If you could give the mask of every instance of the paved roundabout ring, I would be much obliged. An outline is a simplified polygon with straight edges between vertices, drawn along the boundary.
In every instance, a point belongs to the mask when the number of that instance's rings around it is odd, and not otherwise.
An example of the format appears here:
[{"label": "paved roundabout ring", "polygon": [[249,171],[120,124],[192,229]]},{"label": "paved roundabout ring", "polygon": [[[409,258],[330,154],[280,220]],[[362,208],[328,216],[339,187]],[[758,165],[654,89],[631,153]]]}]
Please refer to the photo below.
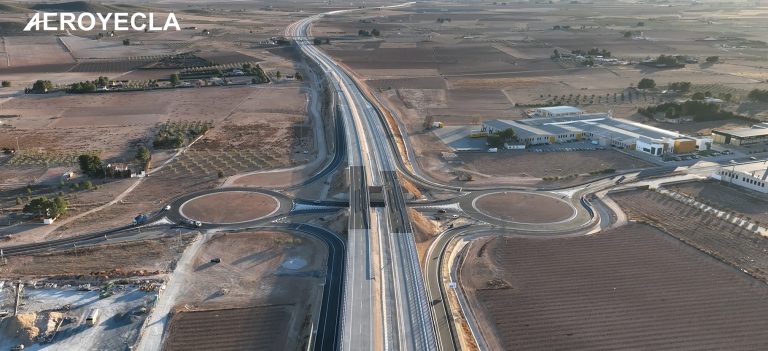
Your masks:
[{"label": "paved roundabout ring", "polygon": [[242,225],[264,221],[266,219],[288,214],[292,208],[294,202],[283,194],[271,190],[252,188],[220,188],[187,194],[175,200],[170,204],[171,208],[166,215],[171,221],[180,222],[187,220],[198,221],[207,225],[223,226]]},{"label": "paved roundabout ring", "polygon": [[579,204],[578,200],[560,194],[547,192],[517,191],[495,191],[481,192],[462,198],[459,202],[460,209],[471,217],[492,225],[523,231],[538,232],[557,232],[568,231],[580,228],[588,224],[591,218],[588,211]]}]

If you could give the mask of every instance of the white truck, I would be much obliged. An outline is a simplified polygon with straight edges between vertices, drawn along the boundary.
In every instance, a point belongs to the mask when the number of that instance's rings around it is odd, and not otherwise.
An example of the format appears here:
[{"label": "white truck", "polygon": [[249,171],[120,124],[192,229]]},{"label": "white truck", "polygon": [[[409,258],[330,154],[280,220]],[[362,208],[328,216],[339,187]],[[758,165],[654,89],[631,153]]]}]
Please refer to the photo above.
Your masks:
[{"label": "white truck", "polygon": [[98,322],[99,314],[99,309],[95,309],[91,311],[86,319],[86,322],[88,326],[94,326],[99,323]]}]

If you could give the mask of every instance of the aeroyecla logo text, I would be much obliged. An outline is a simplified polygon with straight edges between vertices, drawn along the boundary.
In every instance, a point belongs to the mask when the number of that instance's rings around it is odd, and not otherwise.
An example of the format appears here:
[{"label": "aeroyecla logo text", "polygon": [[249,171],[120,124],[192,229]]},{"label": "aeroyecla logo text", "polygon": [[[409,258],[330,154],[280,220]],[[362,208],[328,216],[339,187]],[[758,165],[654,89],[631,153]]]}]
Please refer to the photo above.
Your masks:
[{"label": "aeroyecla logo text", "polygon": [[163,26],[155,25],[154,13],[106,13],[108,14],[96,13],[96,14],[84,12],[78,15],[70,12],[59,12],[61,13],[49,12],[41,13],[37,12],[29,21],[23,31],[62,31],[66,30],[77,31],[89,31],[95,29],[105,31],[111,30],[118,31],[126,31],[130,30],[139,31],[149,30],[156,31],[166,31],[170,29],[179,31],[180,27],[174,13],[169,13]]}]

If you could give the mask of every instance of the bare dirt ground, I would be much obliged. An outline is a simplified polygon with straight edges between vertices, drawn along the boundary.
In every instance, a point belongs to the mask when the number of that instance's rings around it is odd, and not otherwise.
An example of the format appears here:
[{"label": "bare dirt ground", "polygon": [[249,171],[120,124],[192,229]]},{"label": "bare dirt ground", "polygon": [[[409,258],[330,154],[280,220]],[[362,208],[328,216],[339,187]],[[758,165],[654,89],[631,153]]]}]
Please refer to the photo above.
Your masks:
[{"label": "bare dirt ground", "polygon": [[649,167],[653,165],[644,161],[613,150],[596,150],[598,151],[554,152],[542,153],[520,152],[485,153],[459,153],[459,158],[463,164],[454,165],[453,170],[466,171],[473,175],[473,180],[482,183],[500,182],[506,178],[533,181],[545,184],[552,182],[542,182],[543,177],[563,177],[581,175],[576,179],[584,181],[590,178],[587,173],[611,168],[617,171]]},{"label": "bare dirt ground", "polygon": [[701,202],[709,204],[717,208],[728,212],[733,211],[745,217],[749,217],[762,223],[768,223],[768,199],[762,194],[755,192],[750,192],[735,186],[728,186],[727,183],[712,182],[693,182],[673,185],[669,187],[671,190],[692,196]]},{"label": "bare dirt ground", "polygon": [[549,223],[562,221],[571,217],[574,213],[574,209],[567,203],[560,200],[545,196],[535,194],[523,193],[494,193],[478,198],[475,204],[480,211],[490,216],[500,219],[513,222],[536,223]]},{"label": "bare dirt ground", "polygon": [[768,238],[718,218],[665,196],[656,192],[646,191],[627,191],[610,194],[611,198],[628,214],[629,219],[646,222],[655,226],[686,243],[701,250],[716,258],[734,266],[763,281],[768,283]]},{"label": "bare dirt ground", "polygon": [[25,256],[15,256],[7,258],[7,263],[0,267],[0,277],[4,279],[26,279],[46,277],[68,276],[73,277],[94,278],[153,275],[168,272],[189,241],[189,236],[183,235],[180,248],[178,236],[169,236],[158,239],[142,240],[130,242],[79,248],[48,254],[40,254]]},{"label": "bare dirt ground", "polygon": [[233,191],[206,195],[193,199],[183,205],[180,210],[185,217],[207,223],[234,223],[248,221],[258,219],[270,214],[276,209],[279,204],[272,197],[258,193],[250,192],[235,192]]},{"label": "bare dirt ground", "polygon": [[[279,349],[294,349],[306,343],[308,321],[319,305],[323,290],[319,287],[325,268],[326,248],[316,239],[279,233],[259,232],[222,233],[209,240],[194,259],[194,274],[186,278],[190,288],[182,292],[176,301],[177,311],[171,321],[167,347],[173,349],[185,346],[184,336],[199,334],[210,336],[204,345],[219,349],[219,339],[231,335],[235,341],[258,336],[251,348],[261,348],[270,345],[284,345]],[[254,333],[254,328],[234,327],[238,323],[224,323],[235,328],[210,328],[210,323],[202,323],[197,314],[185,315],[189,311],[209,311],[244,321],[248,320],[260,323],[275,324],[269,328],[274,333]],[[221,263],[209,262],[214,257],[221,257]],[[233,311],[228,309],[256,307],[255,308]],[[214,334],[219,330],[223,334]],[[268,307],[277,305],[282,307]]]},{"label": "bare dirt ground", "polygon": [[563,238],[493,238],[474,242],[461,269],[461,282],[480,321],[481,328],[492,349],[550,350],[639,349],[672,350],[700,350],[704,348],[739,350],[755,350],[768,344],[768,338],[758,331],[765,326],[767,286],[649,226],[634,224],[607,232],[590,236]]}]

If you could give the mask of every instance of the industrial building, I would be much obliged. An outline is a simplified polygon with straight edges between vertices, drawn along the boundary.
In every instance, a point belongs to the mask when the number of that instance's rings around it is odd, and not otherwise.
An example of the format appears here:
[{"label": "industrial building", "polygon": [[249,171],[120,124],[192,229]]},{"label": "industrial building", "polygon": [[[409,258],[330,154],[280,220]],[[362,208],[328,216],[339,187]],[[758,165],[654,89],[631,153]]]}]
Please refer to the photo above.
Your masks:
[{"label": "industrial building", "polygon": [[721,167],[713,177],[724,182],[740,186],[752,190],[763,193],[768,193],[768,165],[764,162],[754,162],[756,163],[743,164]]},{"label": "industrial building", "polygon": [[528,117],[537,118],[546,118],[569,117],[573,117],[581,115],[585,113],[584,111],[578,108],[570,106],[555,106],[551,107],[536,108],[532,110],[528,113]]},{"label": "industrial building", "polygon": [[589,114],[583,113],[576,116],[547,118],[534,118],[519,120],[492,120],[483,122],[482,130],[489,133],[501,131],[511,128],[515,131],[519,141],[528,145],[553,144],[587,139],[595,141],[601,145],[618,147],[636,150],[657,156],[665,154],[686,154],[709,148],[712,139],[706,138],[693,138],[674,132],[626,120],[613,118],[609,114],[601,113]]},{"label": "industrial building", "polygon": [[763,123],[752,126],[752,128],[748,128],[728,130],[724,130],[716,129],[712,131],[712,138],[715,143],[739,146],[750,145],[760,143],[768,143],[768,124]]}]

